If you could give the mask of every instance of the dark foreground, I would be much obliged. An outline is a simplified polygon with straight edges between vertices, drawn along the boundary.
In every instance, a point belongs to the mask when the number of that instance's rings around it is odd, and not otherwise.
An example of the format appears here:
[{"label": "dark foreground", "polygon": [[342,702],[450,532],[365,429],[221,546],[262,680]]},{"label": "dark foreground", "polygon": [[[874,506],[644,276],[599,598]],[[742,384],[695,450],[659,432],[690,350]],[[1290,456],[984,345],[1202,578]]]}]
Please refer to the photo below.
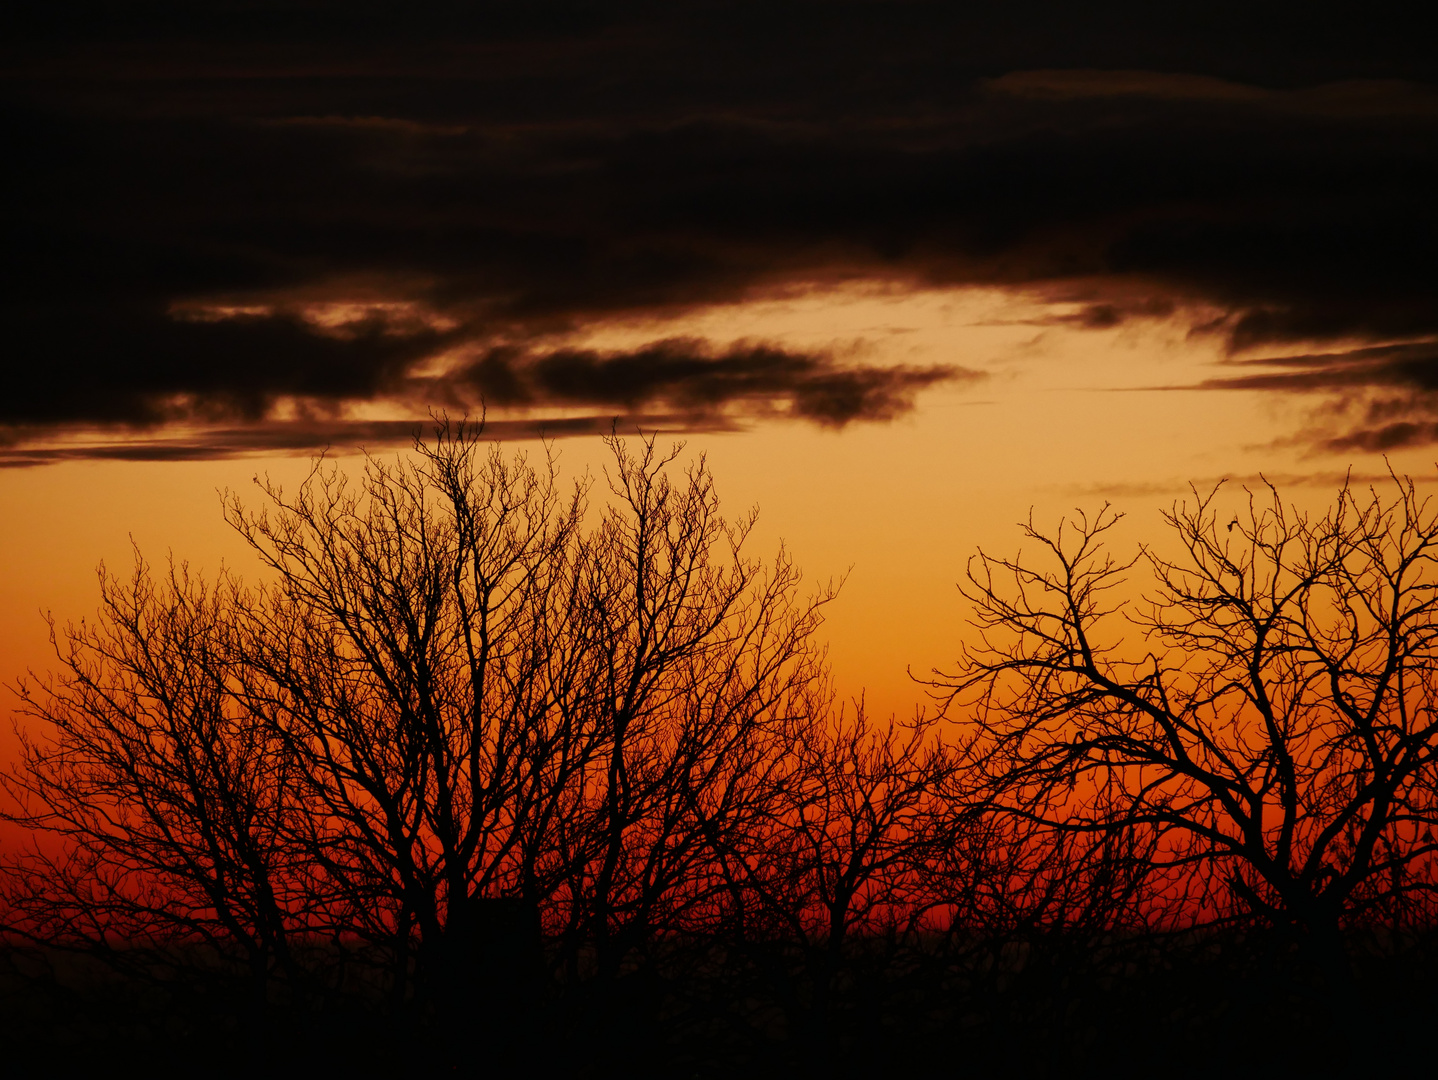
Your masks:
[{"label": "dark foreground", "polygon": [[177,952],[163,970],[149,953],[116,954],[125,972],[93,958],[14,948],[5,953],[0,1025],[7,1062],[30,1074],[142,1067],[152,1075],[563,1075],[573,1077],[883,1076],[1044,1077],[1151,1075],[1166,1077],[1422,1074],[1433,1061],[1438,934],[1398,943],[1370,935],[1349,940],[1356,984],[1337,994],[1305,963],[1300,944],[1271,935],[1243,937],[1211,934],[1124,942],[1037,941],[979,948],[871,941],[837,966],[827,991],[814,974],[825,962],[758,945],[731,956],[684,948],[604,982],[596,977],[567,982],[541,970],[492,974],[396,1007],[354,956],[341,966],[336,949],[316,949],[310,960],[317,978],[301,992],[274,984],[261,1008],[251,981]]}]

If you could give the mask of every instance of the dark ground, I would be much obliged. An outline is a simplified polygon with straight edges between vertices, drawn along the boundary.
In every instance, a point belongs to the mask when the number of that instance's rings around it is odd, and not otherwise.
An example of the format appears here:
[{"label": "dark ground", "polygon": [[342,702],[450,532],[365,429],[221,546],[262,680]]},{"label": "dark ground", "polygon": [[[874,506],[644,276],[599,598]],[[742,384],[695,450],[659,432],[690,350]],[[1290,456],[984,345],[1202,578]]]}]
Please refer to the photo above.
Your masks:
[{"label": "dark ground", "polygon": [[1033,942],[995,950],[946,951],[870,943],[850,957],[836,982],[826,1023],[813,1009],[813,987],[797,957],[773,948],[749,947],[743,961],[679,950],[664,963],[637,968],[602,989],[598,984],[470,987],[467,1000],[410,1002],[398,1018],[356,968],[343,982],[299,996],[275,985],[262,1015],[242,981],[192,962],[165,971],[119,974],[89,958],[10,949],[0,990],[0,1037],[17,1076],[144,1069],[149,1075],[515,1075],[594,1077],[905,1076],[1002,1077],[1313,1075],[1421,1075],[1432,1054],[1437,939],[1380,948],[1372,938],[1350,941],[1358,992],[1343,1004],[1306,968],[1299,950],[1272,938],[1207,936],[1125,943]]}]

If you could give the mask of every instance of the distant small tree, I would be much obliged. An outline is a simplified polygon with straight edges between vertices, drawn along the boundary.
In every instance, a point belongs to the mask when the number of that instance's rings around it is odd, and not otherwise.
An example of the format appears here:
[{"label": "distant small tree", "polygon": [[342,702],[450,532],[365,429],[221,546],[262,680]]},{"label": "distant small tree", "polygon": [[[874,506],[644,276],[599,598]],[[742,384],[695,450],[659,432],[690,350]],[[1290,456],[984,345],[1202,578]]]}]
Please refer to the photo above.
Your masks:
[{"label": "distant small tree", "polygon": [[952,758],[935,734],[936,717],[920,715],[907,724],[872,721],[861,699],[852,709],[830,709],[830,702],[817,694],[812,717],[797,726],[786,759],[780,762],[776,796],[768,801],[764,822],[720,845],[720,865],[730,888],[730,925],[726,938],[753,953],[817,1072],[829,1071],[837,1044],[836,1017],[841,1002],[854,1005],[854,994],[841,992],[864,969],[878,967],[923,927],[931,898],[923,868],[933,852],[946,849],[949,836],[936,827],[944,818],[940,792]]},{"label": "distant small tree", "polygon": [[[1061,836],[1144,836],[1148,900],[1188,918],[1227,916],[1262,920],[1297,930],[1335,992],[1351,1001],[1343,929],[1372,918],[1399,925],[1433,899],[1434,822],[1438,810],[1438,517],[1410,480],[1396,481],[1391,496],[1345,488],[1321,518],[1287,507],[1272,487],[1250,494],[1244,513],[1219,516],[1218,488],[1163,515],[1183,551],[1177,559],[1145,546],[1133,560],[1115,561],[1103,543],[1120,516],[1107,507],[1042,533],[1030,522],[1024,533],[1039,544],[1043,559],[975,557],[961,589],[974,608],[975,635],[953,671],[933,679],[953,720],[970,727],[969,780],[995,813],[1034,824]],[[1116,598],[1130,571],[1143,567],[1151,573],[1151,596],[1138,605]]]}]

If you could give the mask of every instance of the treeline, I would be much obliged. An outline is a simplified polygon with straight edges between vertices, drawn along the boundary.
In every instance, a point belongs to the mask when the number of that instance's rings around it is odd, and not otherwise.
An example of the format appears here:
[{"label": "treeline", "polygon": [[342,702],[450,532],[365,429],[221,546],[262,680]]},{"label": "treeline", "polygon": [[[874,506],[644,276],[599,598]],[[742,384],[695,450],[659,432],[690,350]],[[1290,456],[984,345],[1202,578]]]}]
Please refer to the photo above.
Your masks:
[{"label": "treeline", "polygon": [[[725,520],[703,459],[684,471],[651,440],[613,441],[603,500],[458,425],[393,465],[371,460],[357,479],[321,462],[297,493],[265,486],[259,511],[228,497],[226,516],[268,568],[261,585],[192,576],[183,564],[101,579],[102,618],[56,631],[60,673],[23,685],[22,757],[4,774],[11,820],[33,831],[34,844],[5,858],[4,911],[14,987],[48,967],[50,991],[105,996],[123,983],[161,995],[139,1024],[202,1007],[247,1060],[346,1060],[351,1068],[474,1067],[519,1048],[592,1071],[698,1071],[778,1063],[833,1074],[896,1052],[896,1031],[921,1059],[969,1030],[973,1063],[1039,1023],[1092,1044],[1093,1009],[1162,977],[1180,955],[1204,978],[1252,980],[1255,963],[1282,981],[1262,1015],[1370,1017],[1353,970],[1425,937],[1431,923],[1434,780],[1432,516],[1408,483],[1395,504],[1343,495],[1323,523],[1288,517],[1278,499],[1219,529],[1211,497],[1170,517],[1191,558],[1183,567],[1149,556],[1162,592],[1146,615],[1147,654],[1121,648],[1103,597],[1125,569],[1100,548],[1111,514],[1045,538],[1054,569],[981,559],[968,578],[979,631],[956,672],[934,678],[946,711],[897,723],[835,699],[817,633],[832,587],[809,594],[785,551],[763,562],[748,550],[754,518]],[[1224,1024],[1218,997],[1180,1007],[1180,1026]]]}]

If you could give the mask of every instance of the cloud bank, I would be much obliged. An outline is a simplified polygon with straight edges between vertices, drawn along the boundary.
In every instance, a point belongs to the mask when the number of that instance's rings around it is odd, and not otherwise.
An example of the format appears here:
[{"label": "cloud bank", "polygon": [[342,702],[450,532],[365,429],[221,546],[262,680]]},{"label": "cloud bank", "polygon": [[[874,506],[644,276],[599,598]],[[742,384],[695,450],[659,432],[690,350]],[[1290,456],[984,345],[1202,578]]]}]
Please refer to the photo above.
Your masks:
[{"label": "cloud bank", "polygon": [[1258,351],[1305,353],[1284,368],[1227,377],[1223,386],[1281,393],[1317,390],[1347,405],[1318,440],[1335,448],[1431,437],[1438,410],[1378,415],[1426,378],[1421,343],[1438,339],[1438,85],[1426,39],[1395,12],[1329,24],[1314,11],[1294,21],[1221,4],[1145,8],[1018,4],[977,16],[941,4],[680,5],[654,13],[619,5],[497,5],[489,12],[314,3],[282,9],[242,3],[200,13],[169,4],[7,17],[0,110],[9,166],[0,177],[0,311],[6,380],[0,415],[10,446],[79,427],[161,432],[178,423],[203,426],[192,452],[228,453],[235,430],[272,430],[282,409],[301,402],[294,438],[340,433],[353,407],[384,401],[424,408],[477,399],[521,410],[523,423],[646,412],[702,427],[779,416],[831,426],[893,419],[926,387],[967,376],[963,369],[872,367],[761,342],[653,340],[621,353],[573,349],[564,338],[607,318],[658,317],[816,282],[852,280],[1064,288],[1081,281],[1093,298],[1079,322],[1098,329],[1191,303],[1222,313],[1209,327],[1240,358]]}]

